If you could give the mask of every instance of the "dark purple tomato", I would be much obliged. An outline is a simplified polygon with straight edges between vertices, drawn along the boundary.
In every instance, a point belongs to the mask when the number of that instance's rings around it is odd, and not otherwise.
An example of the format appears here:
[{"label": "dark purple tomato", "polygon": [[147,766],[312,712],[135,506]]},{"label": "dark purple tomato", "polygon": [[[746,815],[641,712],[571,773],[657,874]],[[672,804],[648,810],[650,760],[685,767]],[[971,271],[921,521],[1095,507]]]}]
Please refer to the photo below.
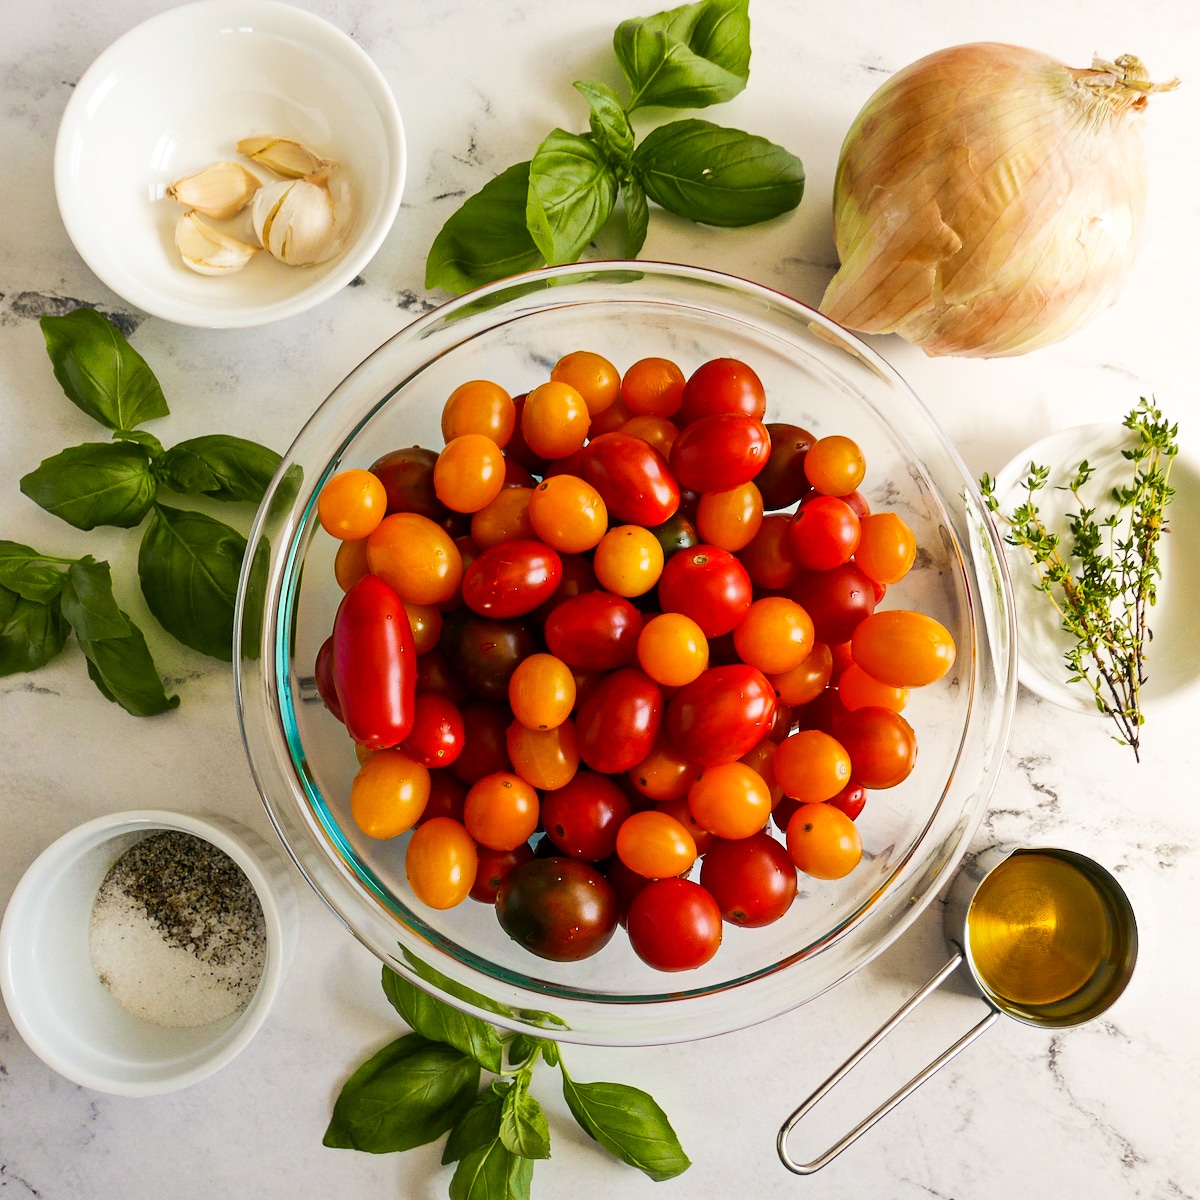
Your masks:
[{"label": "dark purple tomato", "polygon": [[871,580],[852,561],[828,570],[802,572],[788,591],[788,596],[806,610],[813,622],[816,640],[830,646],[839,645],[849,640],[859,623],[874,612],[876,601],[875,590]]},{"label": "dark purple tomato", "polygon": [[816,440],[814,435],[800,427],[785,423],[768,423],[766,427],[770,437],[771,451],[767,464],[754,481],[762,497],[764,510],[769,511],[790,508],[812,491],[803,469],[807,452]]},{"label": "dark purple tomato", "polygon": [[590,689],[576,716],[576,732],[580,759],[594,770],[606,774],[614,774],[628,770],[644,760],[653,748],[662,718],[663,700],[659,686],[638,668],[622,668],[604,677]]},{"label": "dark purple tomato", "polygon": [[599,492],[610,514],[621,521],[651,528],[668,520],[679,507],[679,488],[666,460],[649,443],[631,434],[611,431],[592,439],[580,453],[577,473]]},{"label": "dark purple tomato", "polygon": [[610,940],[618,921],[618,900],[612,887],[602,873],[590,864],[564,857],[531,860],[508,871],[500,882],[497,899],[497,915],[504,932],[533,954],[555,961],[578,961],[597,953]]},{"label": "dark purple tomato", "polygon": [[435,769],[430,771],[430,785],[429,796],[425,807],[417,822],[418,826],[435,817],[448,817],[462,824],[463,820],[465,800],[469,786],[448,770]]},{"label": "dark purple tomato", "polygon": [[665,559],[669,559],[678,551],[692,548],[701,542],[694,523],[678,510],[674,515],[661,525],[649,530],[655,536],[663,550]]},{"label": "dark purple tomato", "polygon": [[733,554],[718,547],[700,545],[675,553],[666,563],[658,584],[658,596],[662,612],[680,612],[696,622],[708,638],[715,638],[732,631],[745,614],[753,599],[753,590],[747,571]]},{"label": "dark purple tomato", "polygon": [[719,358],[703,363],[688,379],[683,390],[681,406],[677,421],[682,426],[706,416],[728,413],[744,414],[760,421],[765,414],[766,402],[764,388],[757,374],[745,363],[733,358]]},{"label": "dark purple tomato", "polygon": [[773,687],[761,672],[749,665],[730,665],[707,669],[695,680],[679,689],[669,702],[666,715],[666,732],[671,745],[689,761],[706,767],[739,760],[768,734],[774,722],[776,699]]},{"label": "dark purple tomato", "polygon": [[493,619],[459,609],[445,615],[439,645],[451,669],[457,672],[470,693],[480,699],[502,701],[507,699],[509,681],[518,664],[536,650],[535,639],[530,627],[517,618]]},{"label": "dark purple tomato", "polygon": [[463,683],[461,677],[453,670],[442,652],[436,647],[417,657],[418,671],[416,685],[416,694],[429,693],[437,693],[445,696],[461,707],[470,699],[470,694]]},{"label": "dark purple tomato", "polygon": [[638,639],[643,625],[643,617],[635,605],[627,599],[598,590],[582,594],[558,604],[545,620],[544,635],[549,651],[571,667],[587,671],[611,670],[632,662],[636,656]]},{"label": "dark purple tomato", "polygon": [[477,557],[466,571],[462,583],[462,596],[467,607],[477,614],[500,619],[522,616],[533,611],[553,595],[561,582],[562,568],[558,553],[543,543],[530,540],[511,540],[488,548]]},{"label": "dark purple tomato", "polygon": [[678,971],[694,969],[709,961],[719,948],[722,936],[721,912],[711,894],[699,884],[683,879],[650,880],[633,898],[627,915],[627,929],[633,950],[650,966],[662,971]]},{"label": "dark purple tomato", "polygon": [[541,804],[541,818],[548,837],[564,855],[590,862],[599,862],[615,853],[617,829],[631,813],[631,806],[623,791],[605,776],[584,770],[579,772],[564,787],[544,793]]},{"label": "dark purple tomato", "polygon": [[429,518],[455,536],[469,533],[470,514],[456,513],[447,508],[437,497],[433,481],[433,470],[438,458],[438,452],[419,446],[397,449],[384,455],[371,466],[370,471],[383,483],[387,498],[387,515],[399,512],[412,512]]},{"label": "dark purple tomato", "polygon": [[522,843],[514,849],[505,851],[494,850],[481,845],[477,847],[478,863],[475,881],[469,893],[472,898],[482,903],[495,904],[501,882],[511,870],[532,860],[534,853],[528,843]]},{"label": "dark purple tomato", "polygon": [[796,869],[785,846],[763,831],[746,838],[735,840],[714,839],[703,860],[700,882],[713,896],[725,920],[737,925],[753,928],[769,924],[783,916],[795,897],[797,889]]},{"label": "dark purple tomato", "polygon": [[333,676],[333,639],[331,635],[320,647],[315,661],[314,674],[318,694],[325,706],[339,721],[343,721],[340,703],[337,697]]},{"label": "dark purple tomato", "polygon": [[702,417],[684,429],[672,447],[670,466],[680,487],[703,493],[726,491],[753,480],[767,463],[771,446],[769,432],[759,420],[740,414],[722,414]]}]

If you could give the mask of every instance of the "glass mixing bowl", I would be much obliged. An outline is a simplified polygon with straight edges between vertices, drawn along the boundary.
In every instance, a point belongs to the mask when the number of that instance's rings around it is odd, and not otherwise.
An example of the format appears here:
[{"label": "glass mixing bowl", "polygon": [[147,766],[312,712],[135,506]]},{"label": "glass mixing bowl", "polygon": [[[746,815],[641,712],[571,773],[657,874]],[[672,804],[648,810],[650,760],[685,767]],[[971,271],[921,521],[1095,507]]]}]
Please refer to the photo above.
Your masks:
[{"label": "glass mixing bowl", "polygon": [[[866,963],[900,935],[953,871],[981,817],[1002,760],[1016,688],[1013,606],[1003,553],[974,484],[951,444],[910,389],[874,352],[817,313],[761,286],[709,271],[639,262],[550,268],[472,292],[414,321],[361,363],[319,408],[290,449],[256,520],[239,598],[237,692],[244,739],[259,789],[278,832],[308,880],[358,938],[384,962],[448,1002],[513,1028],[536,1029],[571,1042],[629,1045],[688,1040],[746,1026],[801,1005]],[[865,856],[851,876],[827,883],[801,875],[798,897],[784,918],[762,929],[727,928],[721,949],[704,968],[681,974],[661,974],[639,961],[621,929],[600,953],[581,962],[557,963],[536,958],[503,933],[490,907],[469,900],[453,910],[431,911],[414,898],[404,876],[405,837],[379,842],[359,833],[349,813],[349,790],[358,763],[344,729],[324,708],[313,690],[313,664],[342,597],[332,575],[336,543],[317,525],[316,498],[330,475],[413,443],[440,448],[440,409],[454,386],[474,378],[493,378],[515,395],[545,381],[557,358],[580,347],[600,352],[622,368],[645,356],[670,357],[688,373],[708,358],[736,357],[750,364],[766,385],[768,421],[789,421],[820,435],[841,432],[861,444],[869,467],[863,491],[874,509],[893,508],[914,528],[920,547],[916,568],[887,594],[882,606],[920,609],[950,628],[959,649],[954,669],[938,684],[913,692],[905,714],[919,738],[917,765],[903,785],[872,793],[859,821]]]}]

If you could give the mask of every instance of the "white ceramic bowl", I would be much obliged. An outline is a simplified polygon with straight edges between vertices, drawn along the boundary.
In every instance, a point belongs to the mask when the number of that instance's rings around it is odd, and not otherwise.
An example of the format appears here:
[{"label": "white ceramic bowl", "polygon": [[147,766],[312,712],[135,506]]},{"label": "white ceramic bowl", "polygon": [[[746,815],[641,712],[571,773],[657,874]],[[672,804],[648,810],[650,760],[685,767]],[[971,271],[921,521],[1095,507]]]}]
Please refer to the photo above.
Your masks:
[{"label": "white ceramic bowl", "polygon": [[[364,51],[338,29],[314,15],[273,0],[203,0],[156,15],[123,36],[100,55],[79,82],[62,118],[55,153],[55,189],[64,224],[79,253],[105,285],[146,312],[178,323],[206,327],[247,327],[294,316],[336,293],[366,266],[390,229],[400,204],[406,158],[401,117],[386,81]],[[354,223],[341,252],[327,262],[309,267],[287,267],[261,252],[241,271],[222,277],[201,276],[184,267],[173,245],[174,227],[184,208],[163,196],[169,184],[221,159],[242,161],[266,181],[275,177],[236,155],[237,141],[261,133],[294,138],[343,165],[353,195]]]},{"label": "white ceramic bowl", "polygon": [[[52,844],[31,864],[13,894],[0,927],[0,990],[17,1029],[33,1051],[51,1068],[76,1083],[100,1092],[142,1097],[175,1090],[202,1080],[228,1063],[245,1047],[266,1019],[295,950],[298,922],[295,891],[280,855],[252,831],[219,817],[199,818],[167,811],[139,810],[105,816],[78,826]],[[251,882],[263,908],[268,942],[263,974],[254,996],[240,1013],[196,1028],[166,1028],[129,1014],[100,982],[91,960],[89,934],[91,913],[100,884],[116,859],[138,840],[161,830],[183,831],[212,843],[236,862]]]},{"label": "white ceramic bowl", "polygon": [[[1159,539],[1159,555],[1162,568],[1157,604],[1150,610],[1148,624],[1154,635],[1147,654],[1148,682],[1141,695],[1148,705],[1191,687],[1200,679],[1200,626],[1195,617],[1200,582],[1200,465],[1182,452],[1172,464],[1170,482],[1177,492],[1167,509],[1169,534]],[[1077,508],[1065,486],[1084,459],[1095,469],[1081,493],[1088,505],[1097,505],[1102,516],[1112,486],[1132,482],[1132,464],[1122,457],[1122,450],[1136,443],[1136,434],[1120,425],[1096,424],[1063,429],[1028,447],[1008,463],[996,478],[996,493],[1006,516],[1025,500],[1024,482],[1031,463],[1050,467],[1049,483],[1034,497],[1047,528],[1069,542],[1067,514]],[[1037,695],[1072,711],[1102,717],[1086,683],[1069,684],[1063,656],[1074,644],[1047,598],[1035,590],[1036,575],[1025,550],[1005,545],[1018,620],[1019,682]]]}]

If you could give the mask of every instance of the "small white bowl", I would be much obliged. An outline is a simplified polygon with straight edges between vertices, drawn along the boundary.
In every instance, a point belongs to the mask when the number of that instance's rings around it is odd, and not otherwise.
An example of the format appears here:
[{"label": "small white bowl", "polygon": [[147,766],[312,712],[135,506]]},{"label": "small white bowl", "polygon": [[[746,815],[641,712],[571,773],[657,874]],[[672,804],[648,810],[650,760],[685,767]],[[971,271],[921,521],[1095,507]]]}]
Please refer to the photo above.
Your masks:
[{"label": "small white bowl", "polygon": [[[0,925],[0,990],[15,1025],[31,1049],[51,1068],[75,1083],[97,1091],[126,1096],[147,1096],[186,1087],[218,1071],[245,1047],[266,1019],[294,952],[299,927],[295,892],[281,856],[252,831],[219,817],[199,818],[167,811],[139,810],[105,816],[76,827],[48,847],[31,865],[15,889]],[[228,855],[245,872],[261,903],[267,931],[267,951],[262,978],[251,1001],[238,1013],[196,1028],[167,1028],[129,1014],[101,983],[91,960],[89,937],[91,913],[99,887],[115,860],[138,840],[162,830],[181,831],[206,840]]]},{"label": "small white bowl", "polygon": [[[1151,704],[1194,685],[1200,677],[1200,624],[1196,620],[1196,596],[1200,590],[1200,465],[1181,452],[1174,460],[1169,481],[1177,491],[1166,511],[1169,532],[1157,542],[1163,575],[1157,586],[1157,603],[1149,612],[1148,624],[1153,634],[1147,655],[1148,681],[1141,698]],[[1132,465],[1120,452],[1136,443],[1137,434],[1119,425],[1097,424],[1064,429],[1033,444],[1010,461],[996,477],[996,494],[1005,516],[1026,498],[1023,485],[1031,463],[1050,467],[1049,484],[1035,494],[1035,503],[1050,532],[1059,534],[1069,546],[1067,514],[1078,507],[1066,486],[1084,459],[1096,470],[1081,492],[1088,505],[1097,504],[1101,518],[1112,486],[1132,482]],[[1102,716],[1086,683],[1067,684],[1068,672],[1063,656],[1075,643],[1061,628],[1060,618],[1046,596],[1035,590],[1036,574],[1025,549],[1005,545],[1017,612],[1020,682],[1037,695],[1076,712]]]},{"label": "small white bowl", "polygon": [[[364,51],[333,25],[307,12],[273,0],[204,0],[161,13],[130,31],[105,50],[79,81],[62,119],[55,151],[55,190],[68,235],[89,267],[114,291],[146,312],[182,324],[213,328],[254,326],[294,316],[336,293],[363,269],[383,242],[399,208],[406,162],[403,128],[395,100],[382,75]],[[342,164],[352,191],[354,222],[343,249],[330,261],[310,267],[288,267],[260,252],[240,272],[220,277],[201,276],[184,267],[174,246],[174,227],[184,208],[164,196],[167,185],[218,160],[241,161],[266,182],[277,177],[236,155],[238,140],[263,133],[289,137]]]}]

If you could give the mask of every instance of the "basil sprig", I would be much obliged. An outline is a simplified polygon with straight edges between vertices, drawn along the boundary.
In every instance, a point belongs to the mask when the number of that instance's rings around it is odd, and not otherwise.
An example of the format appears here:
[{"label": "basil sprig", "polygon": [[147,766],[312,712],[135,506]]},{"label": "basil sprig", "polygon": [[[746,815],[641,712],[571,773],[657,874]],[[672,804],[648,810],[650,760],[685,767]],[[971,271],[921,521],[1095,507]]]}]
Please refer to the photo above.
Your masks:
[{"label": "basil sprig", "polygon": [[[73,446],[47,459],[20,480],[21,491],[41,507],[83,531],[103,525],[132,529],[150,517],[140,548],[137,571],[150,613],[179,641],[214,658],[231,660],[236,588],[247,541],[238,530],[205,514],[162,503],[162,490],[225,502],[260,503],[281,459],[274,451],[245,439],[223,435],[198,436],[166,449],[155,435],[135,426],[170,413],[162,391],[150,368],[114,325],[93,309],[82,308],[61,317],[43,316],[41,325],[54,372],[71,402],[112,431],[112,441]],[[72,628],[86,657],[88,673],[103,695],[136,715],[153,715],[177,706],[179,698],[167,695],[144,636],[116,602],[109,565],[87,556],[77,560],[48,557],[21,543],[0,540],[0,675],[38,669],[61,651]]]},{"label": "basil sprig", "polygon": [[[605,1150],[659,1182],[679,1175],[691,1165],[664,1112],[645,1091],[614,1082],[581,1083],[568,1076],[558,1043],[526,1034],[504,1034],[479,1018],[457,1011],[422,990],[386,966],[381,977],[385,995],[415,1031],[380,1050],[353,1073],[337,1098],[323,1144],[378,1153],[426,1144],[449,1131],[441,1162],[456,1165],[449,1186],[449,1200],[528,1200],[535,1160],[550,1157],[550,1129],[543,1108],[528,1090],[539,1058],[560,1069],[565,1102],[578,1123]],[[418,975],[446,978],[406,954]],[[480,1085],[481,1067],[495,1077]],[[547,1024],[562,1024],[547,1014],[536,1014]]]},{"label": "basil sprig", "polygon": [[731,99],[747,85],[750,57],[748,0],[703,0],[654,15],[621,22],[612,44],[630,91],[627,104],[607,85],[582,80],[573,84],[589,104],[589,130],[579,135],[557,128],[540,144],[531,162],[512,166],[463,203],[438,233],[428,255],[425,284],[457,293],[537,266],[576,262],[619,207],[625,212],[625,256],[635,258],[644,244],[649,224],[649,200],[680,216],[715,226],[740,227],[771,219],[797,207],[803,194],[804,172],[800,159],[764,138],[695,119],[676,120],[655,129],[638,145],[628,114],[649,106],[700,108]]}]

